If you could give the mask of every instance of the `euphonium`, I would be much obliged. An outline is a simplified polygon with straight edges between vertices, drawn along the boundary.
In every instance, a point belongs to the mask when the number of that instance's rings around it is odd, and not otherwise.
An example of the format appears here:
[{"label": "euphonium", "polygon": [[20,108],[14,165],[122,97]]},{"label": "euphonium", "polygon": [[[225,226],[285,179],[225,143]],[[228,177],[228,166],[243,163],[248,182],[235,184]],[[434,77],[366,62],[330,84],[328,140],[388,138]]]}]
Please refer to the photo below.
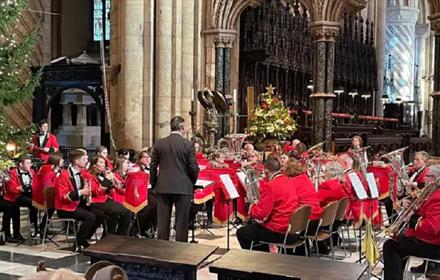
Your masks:
[{"label": "euphonium", "polygon": [[438,189],[439,191],[440,183],[440,177],[430,183],[422,189],[416,199],[412,202],[410,206],[401,212],[401,213],[393,223],[385,230],[385,234],[388,236],[396,237],[402,234],[403,231],[405,230],[408,223],[411,215],[421,207],[423,203],[429,199]]},{"label": "euphonium", "polygon": [[260,192],[259,175],[257,171],[253,168],[248,166],[249,167],[244,167],[243,170],[242,170],[246,177],[244,182],[246,190],[246,196],[247,202],[251,204],[259,200],[260,196]]}]

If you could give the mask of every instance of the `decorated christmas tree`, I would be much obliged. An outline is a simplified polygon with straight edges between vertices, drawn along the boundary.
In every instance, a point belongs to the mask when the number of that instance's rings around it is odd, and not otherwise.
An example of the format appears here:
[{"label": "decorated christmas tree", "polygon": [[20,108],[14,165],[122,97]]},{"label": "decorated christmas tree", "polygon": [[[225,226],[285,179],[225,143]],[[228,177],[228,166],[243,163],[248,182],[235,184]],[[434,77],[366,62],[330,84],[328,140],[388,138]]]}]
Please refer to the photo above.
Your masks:
[{"label": "decorated christmas tree", "polygon": [[275,138],[281,140],[288,138],[290,138],[297,128],[295,122],[290,115],[288,110],[280,99],[274,95],[274,89],[271,84],[267,89],[267,92],[262,94],[260,104],[255,107],[251,114],[247,129],[246,130],[247,134],[254,137],[259,140],[270,138]]},{"label": "decorated christmas tree", "polygon": [[23,151],[31,135],[31,127],[21,129],[13,127],[8,121],[5,115],[5,106],[20,102],[31,96],[39,81],[39,73],[33,75],[30,70],[30,59],[33,50],[37,42],[38,34],[38,27],[35,27],[32,31],[27,34],[23,35],[19,32],[20,17],[27,8],[30,0],[2,0],[0,4],[0,169],[13,165],[13,161],[7,156],[6,144],[14,141],[17,147],[21,147]]}]

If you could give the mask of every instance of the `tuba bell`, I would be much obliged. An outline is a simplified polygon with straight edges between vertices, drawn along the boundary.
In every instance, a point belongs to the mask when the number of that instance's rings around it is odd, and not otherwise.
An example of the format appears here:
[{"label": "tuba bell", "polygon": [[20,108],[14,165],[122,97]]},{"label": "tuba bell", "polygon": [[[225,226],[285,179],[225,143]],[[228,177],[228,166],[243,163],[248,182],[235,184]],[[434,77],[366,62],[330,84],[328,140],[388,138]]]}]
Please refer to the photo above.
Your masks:
[{"label": "tuba bell", "polygon": [[248,166],[243,168],[242,171],[245,175],[245,180],[243,183],[246,190],[246,199],[249,204],[251,204],[259,200],[260,196],[260,185],[259,181],[260,177],[257,171],[253,168]]}]

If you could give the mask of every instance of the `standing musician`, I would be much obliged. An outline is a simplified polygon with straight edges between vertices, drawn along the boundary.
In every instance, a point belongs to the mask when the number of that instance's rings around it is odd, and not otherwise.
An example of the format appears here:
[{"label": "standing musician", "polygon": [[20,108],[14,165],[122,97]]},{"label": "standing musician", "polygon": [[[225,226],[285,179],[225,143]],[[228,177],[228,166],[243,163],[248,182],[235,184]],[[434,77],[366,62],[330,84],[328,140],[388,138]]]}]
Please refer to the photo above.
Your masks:
[{"label": "standing musician", "polygon": [[[422,203],[421,207],[410,216],[405,236],[400,237],[396,240],[390,239],[385,242],[383,248],[384,272],[384,280],[403,280],[403,273],[407,260],[407,256],[413,256],[425,258],[436,259],[440,259],[440,189],[438,188],[427,200]],[[431,167],[429,174],[434,178],[440,177],[440,166]]]},{"label": "standing musician", "polygon": [[[289,178],[281,173],[281,166],[279,161],[275,158],[269,157],[264,164],[264,172],[268,181],[260,181],[260,200],[250,206],[249,213],[250,218],[256,222],[247,224],[238,229],[236,235],[242,249],[250,249],[252,242],[256,244],[260,241],[279,243],[283,242],[290,218],[299,205],[298,200],[298,195],[296,189],[289,187],[291,183]],[[260,244],[254,248],[255,250],[269,251],[269,246]],[[288,236],[288,242],[294,242],[297,237]]]},{"label": "standing musician", "polygon": [[[4,234],[5,240],[0,240],[0,245],[4,245],[4,241],[9,242],[17,243],[25,240],[20,233],[20,218],[19,207],[5,200],[4,201],[4,196],[6,184],[10,179],[8,170],[0,171],[0,212],[3,212],[2,225],[1,231],[5,233]],[[10,230],[10,222],[12,218],[13,220],[14,239],[12,236]]]},{"label": "standing musician", "polygon": [[[33,188],[35,172],[32,169],[32,162],[30,157],[25,156],[21,156],[18,161],[17,167],[9,171],[9,175],[10,179],[6,184],[6,191],[3,199],[13,205],[21,207],[27,207],[29,210],[30,226],[33,231],[30,236],[35,237],[38,232],[38,227],[37,210],[32,204],[32,188]],[[17,230],[17,237],[19,237],[19,227]],[[14,212],[16,216],[18,212]],[[14,230],[14,235],[16,234]]]},{"label": "standing musician", "polygon": [[[179,116],[175,116],[170,120],[171,135],[165,138],[157,140],[154,146],[150,168],[150,174],[151,186],[156,192],[158,199],[158,238],[168,240],[170,233],[170,225],[172,206],[175,205],[176,211],[176,215],[175,219],[176,225],[176,241],[188,242],[189,215],[193,193],[193,187],[198,177],[199,169],[195,156],[194,145],[183,137],[185,130],[184,119]],[[157,171],[160,167],[160,173]]]},{"label": "standing musician", "polygon": [[88,157],[85,150],[80,149],[70,152],[69,157],[70,167],[62,171],[55,183],[55,207],[60,218],[72,218],[81,222],[76,238],[76,244],[74,246],[74,251],[80,251],[89,246],[87,239],[91,237],[95,232],[99,225],[103,223],[106,215],[101,211],[97,211],[89,207],[91,188],[90,184],[85,184],[84,177],[84,170],[88,162]]},{"label": "standing musician", "polygon": [[[89,206],[93,209],[97,209],[105,213],[106,217],[109,234],[128,235],[130,228],[131,215],[128,209],[110,199],[109,195],[113,188],[119,183],[112,172],[106,169],[105,159],[100,156],[94,156],[92,159],[89,172],[85,173],[84,179],[90,182],[92,194],[91,199],[92,204]],[[103,236],[107,235],[104,231]]]},{"label": "standing musician", "polygon": [[39,133],[35,134],[32,138],[32,142],[29,146],[29,151],[33,152],[33,156],[40,159],[44,162],[46,162],[49,156],[49,154],[55,152],[59,150],[59,145],[57,139],[53,134],[48,132],[48,124],[47,120],[43,119],[38,124],[39,129]]}]

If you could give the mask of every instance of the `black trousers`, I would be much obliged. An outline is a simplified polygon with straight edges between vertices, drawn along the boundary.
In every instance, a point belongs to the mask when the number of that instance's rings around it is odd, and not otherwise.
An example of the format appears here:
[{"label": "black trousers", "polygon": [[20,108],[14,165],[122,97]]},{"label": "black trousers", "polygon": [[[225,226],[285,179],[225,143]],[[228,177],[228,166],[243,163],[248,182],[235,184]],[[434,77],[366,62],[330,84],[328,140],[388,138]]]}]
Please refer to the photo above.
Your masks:
[{"label": "black trousers", "polygon": [[90,207],[94,212],[97,210],[103,212],[105,216],[105,220],[107,221],[108,232],[109,234],[128,235],[130,228],[130,223],[132,218],[131,212],[120,204],[108,199],[105,203],[93,203]]},{"label": "black trousers", "polygon": [[20,214],[19,207],[8,201],[2,200],[0,200],[0,211],[3,212],[2,229],[5,233],[6,238],[7,237],[11,237],[10,226],[11,220],[12,218],[13,224],[13,231],[14,237],[17,237],[20,233]]},{"label": "black trousers", "polygon": [[142,210],[137,213],[137,219],[139,219],[139,231],[141,235],[145,235],[145,233],[150,227],[151,226],[156,227],[157,225],[157,211],[158,203],[156,194],[150,189],[148,192],[148,205],[142,209]]},{"label": "black trousers", "polygon": [[101,216],[98,217],[90,207],[84,205],[80,205],[75,211],[71,212],[69,211],[57,210],[58,217],[63,218],[71,218],[81,222],[80,228],[78,229],[76,238],[77,240],[78,246],[88,246],[87,239],[91,237],[95,232],[98,227],[103,223],[103,217]]},{"label": "black trousers", "polygon": [[440,246],[436,246],[422,241],[414,237],[402,237],[399,241],[391,240],[391,239],[386,241],[383,246],[384,272],[384,280],[403,280],[403,274],[407,259],[406,257],[409,256],[423,257],[427,258],[438,259],[440,258]]},{"label": "black trousers", "polygon": [[184,242],[188,242],[189,219],[191,204],[192,195],[174,194],[157,194],[158,206],[157,218],[158,226],[158,239],[169,240],[170,230],[170,224],[171,218],[172,206],[175,205],[176,210],[175,215],[175,219],[176,241]]},{"label": "black trousers", "polygon": [[[283,243],[285,234],[272,231],[266,228],[259,224],[255,223],[249,224],[249,223],[237,229],[236,235],[242,249],[250,249],[252,242],[254,246],[253,250],[264,251],[269,251],[269,246],[264,244],[259,244],[259,241],[271,242],[274,243]],[[298,238],[298,236],[289,235],[287,241],[289,243],[295,242]]]},{"label": "black trousers", "polygon": [[19,196],[17,198],[15,204],[16,205],[20,207],[27,207],[29,210],[29,216],[31,225],[35,227],[34,228],[35,232],[38,232],[38,219],[37,217],[38,211],[32,204],[32,196],[30,192],[26,192],[28,193],[23,193]]}]

